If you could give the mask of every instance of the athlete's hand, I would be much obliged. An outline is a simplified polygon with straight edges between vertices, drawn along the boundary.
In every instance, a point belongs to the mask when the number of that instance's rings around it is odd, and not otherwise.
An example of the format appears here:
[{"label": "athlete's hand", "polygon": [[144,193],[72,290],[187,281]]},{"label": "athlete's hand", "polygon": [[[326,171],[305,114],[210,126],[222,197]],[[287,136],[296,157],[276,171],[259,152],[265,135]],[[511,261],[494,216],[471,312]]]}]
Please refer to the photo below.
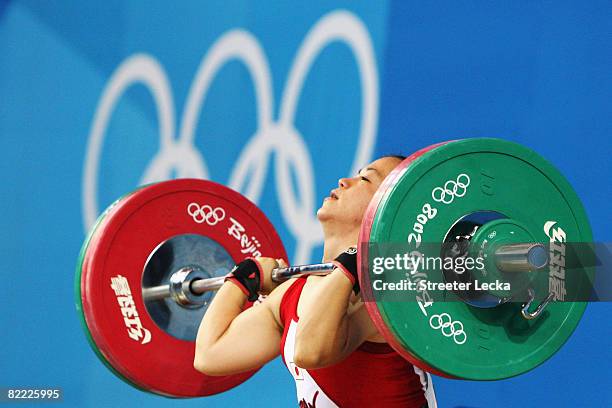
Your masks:
[{"label": "athlete's hand", "polygon": [[261,276],[263,281],[262,286],[260,293],[266,295],[270,293],[273,289],[277,287],[280,283],[274,282],[272,279],[272,270],[276,268],[282,268],[287,266],[286,262],[282,259],[277,259],[266,257],[257,257],[256,260],[259,264],[261,268]]}]

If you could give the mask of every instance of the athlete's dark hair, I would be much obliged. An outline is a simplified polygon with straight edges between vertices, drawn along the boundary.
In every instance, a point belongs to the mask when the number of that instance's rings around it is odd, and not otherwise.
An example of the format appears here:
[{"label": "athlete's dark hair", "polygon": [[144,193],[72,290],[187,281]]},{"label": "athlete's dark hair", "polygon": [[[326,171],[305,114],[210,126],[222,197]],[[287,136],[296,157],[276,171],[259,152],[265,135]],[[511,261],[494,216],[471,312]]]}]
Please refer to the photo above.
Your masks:
[{"label": "athlete's dark hair", "polygon": [[398,154],[385,154],[387,155],[383,155],[380,157],[378,158],[388,158],[386,157],[396,158],[402,161],[406,158],[406,156]]}]

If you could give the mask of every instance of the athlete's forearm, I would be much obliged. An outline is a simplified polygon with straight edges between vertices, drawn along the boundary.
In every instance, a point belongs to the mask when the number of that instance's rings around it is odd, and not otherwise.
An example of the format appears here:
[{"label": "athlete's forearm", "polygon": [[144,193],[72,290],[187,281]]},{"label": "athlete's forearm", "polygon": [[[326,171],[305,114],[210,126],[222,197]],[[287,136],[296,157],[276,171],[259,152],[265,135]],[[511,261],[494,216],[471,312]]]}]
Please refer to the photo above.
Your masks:
[{"label": "athlete's forearm", "polygon": [[204,315],[197,334],[194,364],[202,367],[211,356],[211,351],[215,345],[227,330],[232,322],[243,310],[247,298],[243,291],[233,283],[228,281],[219,289]]},{"label": "athlete's forearm", "polygon": [[303,368],[315,368],[331,364],[346,354],[346,349],[350,347],[348,317],[347,311],[353,286],[349,279],[340,270],[336,269],[329,275],[322,279],[313,290],[311,299],[316,299],[304,305],[299,318],[295,344],[294,363]]}]

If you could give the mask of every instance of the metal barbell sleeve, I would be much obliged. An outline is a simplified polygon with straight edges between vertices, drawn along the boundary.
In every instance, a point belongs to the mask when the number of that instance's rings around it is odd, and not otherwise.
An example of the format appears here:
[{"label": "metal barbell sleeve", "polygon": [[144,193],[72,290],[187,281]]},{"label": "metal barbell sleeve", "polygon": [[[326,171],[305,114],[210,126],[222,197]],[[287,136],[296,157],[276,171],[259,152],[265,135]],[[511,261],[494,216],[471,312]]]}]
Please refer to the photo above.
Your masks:
[{"label": "metal barbell sleeve", "polygon": [[497,268],[503,272],[525,272],[540,269],[544,267],[548,264],[548,254],[544,245],[537,243],[523,243],[519,244],[510,244],[501,246],[495,250],[495,260]]}]

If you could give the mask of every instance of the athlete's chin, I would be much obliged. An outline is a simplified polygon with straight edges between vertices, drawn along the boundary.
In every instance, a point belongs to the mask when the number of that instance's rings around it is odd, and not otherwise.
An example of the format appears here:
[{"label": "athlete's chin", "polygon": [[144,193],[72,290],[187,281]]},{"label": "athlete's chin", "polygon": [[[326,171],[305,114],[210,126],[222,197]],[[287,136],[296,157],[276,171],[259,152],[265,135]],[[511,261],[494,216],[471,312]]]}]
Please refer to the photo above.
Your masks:
[{"label": "athlete's chin", "polygon": [[328,221],[334,218],[334,215],[330,208],[324,203],[323,204],[323,205],[318,209],[316,214],[319,221],[322,222]]},{"label": "athlete's chin", "polygon": [[327,217],[327,213],[326,209],[323,208],[323,206],[317,210],[316,214],[319,221],[325,221]]}]

